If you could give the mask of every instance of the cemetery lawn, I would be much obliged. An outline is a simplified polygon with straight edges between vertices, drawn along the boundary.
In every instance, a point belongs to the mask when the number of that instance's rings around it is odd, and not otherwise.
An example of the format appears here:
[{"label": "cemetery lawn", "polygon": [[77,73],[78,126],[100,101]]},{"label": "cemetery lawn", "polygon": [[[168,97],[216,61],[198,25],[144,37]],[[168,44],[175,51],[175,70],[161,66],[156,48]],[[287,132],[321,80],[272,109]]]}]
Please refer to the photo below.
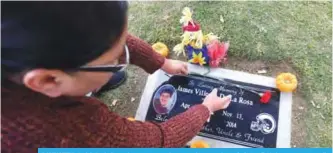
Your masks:
[{"label": "cemetery lawn", "polygon": [[[297,75],[299,82],[299,86],[293,97],[292,142],[292,147],[332,147],[332,64],[331,40],[332,36],[332,2],[130,2],[129,21],[129,31],[152,44],[158,41],[166,43],[171,51],[175,44],[180,43],[181,27],[179,21],[182,8],[186,6],[194,9],[194,19],[200,23],[204,34],[212,32],[220,36],[222,41],[230,41],[229,63],[221,67],[253,73],[266,68],[267,74],[261,74],[273,77],[282,72],[291,72]],[[144,87],[147,75],[144,71],[133,66],[128,69],[129,78],[126,84],[117,89],[104,93],[101,97],[105,103],[110,104],[110,109],[125,117],[134,116]],[[170,58],[184,60],[184,57],[177,57],[171,53]]]}]

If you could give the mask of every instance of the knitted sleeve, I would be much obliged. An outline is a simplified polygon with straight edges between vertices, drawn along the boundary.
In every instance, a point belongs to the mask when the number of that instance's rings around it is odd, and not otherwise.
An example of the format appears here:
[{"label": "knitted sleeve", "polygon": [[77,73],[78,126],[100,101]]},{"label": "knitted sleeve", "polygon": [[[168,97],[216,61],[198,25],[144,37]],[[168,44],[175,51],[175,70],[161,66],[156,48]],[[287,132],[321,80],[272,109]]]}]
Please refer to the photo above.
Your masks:
[{"label": "knitted sleeve", "polygon": [[164,57],[154,51],[153,51],[152,47],[148,43],[144,41],[139,38],[129,34],[127,37],[126,43],[129,49],[130,53],[130,63],[138,66],[142,68],[148,73],[152,74],[153,73],[157,70],[161,68],[164,63],[165,59]]},{"label": "knitted sleeve", "polygon": [[100,146],[96,147],[150,147],[154,148],[161,147],[184,147],[202,128],[204,124],[207,120],[209,116],[209,110],[205,106],[201,105],[197,105],[190,108],[185,112],[174,117],[167,121],[160,124],[151,122],[134,121],[130,121],[115,114],[111,112],[106,109],[101,110],[99,115],[98,113],[99,119],[94,122],[89,124],[96,124],[96,126],[101,126],[104,131],[98,131],[99,133],[103,133],[104,137],[100,142],[104,143]]}]

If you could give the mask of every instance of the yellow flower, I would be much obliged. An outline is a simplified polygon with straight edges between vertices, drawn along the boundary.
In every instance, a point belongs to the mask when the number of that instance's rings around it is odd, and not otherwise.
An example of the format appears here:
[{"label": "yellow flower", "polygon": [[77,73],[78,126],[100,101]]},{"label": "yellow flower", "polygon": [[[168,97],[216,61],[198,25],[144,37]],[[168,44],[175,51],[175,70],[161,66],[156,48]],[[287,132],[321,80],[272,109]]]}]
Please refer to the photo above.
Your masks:
[{"label": "yellow flower", "polygon": [[202,52],[201,52],[198,54],[196,54],[193,50],[192,56],[193,56],[191,60],[188,61],[192,63],[197,63],[201,65],[201,66],[205,64],[206,64],[205,59],[205,57],[202,57]]}]

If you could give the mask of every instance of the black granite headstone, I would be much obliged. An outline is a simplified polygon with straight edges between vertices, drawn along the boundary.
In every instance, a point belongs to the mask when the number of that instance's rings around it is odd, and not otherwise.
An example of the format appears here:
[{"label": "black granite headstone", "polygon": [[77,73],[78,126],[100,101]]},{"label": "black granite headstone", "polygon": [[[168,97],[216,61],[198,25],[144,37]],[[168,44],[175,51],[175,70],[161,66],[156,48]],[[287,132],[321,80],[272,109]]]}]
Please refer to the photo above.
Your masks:
[{"label": "black granite headstone", "polygon": [[[211,117],[210,121],[205,124],[198,135],[209,138],[219,140],[250,147],[255,147],[276,148],[279,107],[279,101],[280,93],[277,89],[273,88],[240,82],[232,80],[219,80],[200,76],[190,75],[188,76],[173,76],[167,81],[160,85],[155,91],[146,116],[146,120],[158,122],[164,122],[172,117],[185,111],[190,107],[197,104],[201,104],[206,95],[210,93],[213,88],[217,88],[219,96],[223,97],[228,95],[232,95],[232,101],[228,108],[214,113]],[[256,93],[262,93],[268,90],[271,92],[272,96],[268,104],[264,104],[260,103],[260,96]]]}]

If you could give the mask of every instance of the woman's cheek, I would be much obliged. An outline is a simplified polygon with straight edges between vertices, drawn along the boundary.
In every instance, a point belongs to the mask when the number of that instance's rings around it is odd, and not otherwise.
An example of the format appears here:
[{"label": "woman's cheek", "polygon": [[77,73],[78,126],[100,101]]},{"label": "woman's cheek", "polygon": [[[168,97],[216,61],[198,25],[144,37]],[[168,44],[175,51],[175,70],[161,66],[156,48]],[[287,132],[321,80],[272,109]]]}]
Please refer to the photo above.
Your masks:
[{"label": "woman's cheek", "polygon": [[70,87],[68,87],[67,95],[74,96],[83,96],[91,92],[99,89],[104,85],[110,80],[111,76],[110,74],[105,74],[99,74],[83,77],[85,78],[76,79],[76,81],[73,81],[73,82]]},{"label": "woman's cheek", "polygon": [[111,79],[112,75],[110,74],[104,74],[104,75],[97,77],[93,78],[89,78],[92,80],[92,79],[95,81],[91,81],[90,87],[91,86],[95,88],[93,89],[96,90],[102,87],[103,86]]}]

